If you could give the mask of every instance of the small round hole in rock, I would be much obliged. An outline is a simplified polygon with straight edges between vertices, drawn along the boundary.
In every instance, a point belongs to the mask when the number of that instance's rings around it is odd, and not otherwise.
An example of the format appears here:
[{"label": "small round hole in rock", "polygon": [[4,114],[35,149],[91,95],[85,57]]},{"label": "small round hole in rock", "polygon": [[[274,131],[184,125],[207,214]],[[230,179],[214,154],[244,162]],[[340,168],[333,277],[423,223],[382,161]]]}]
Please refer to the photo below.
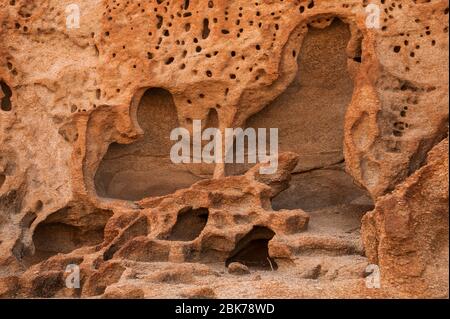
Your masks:
[{"label": "small round hole in rock", "polygon": [[0,174],[0,188],[2,187],[5,182],[6,178],[7,177],[3,174]]},{"label": "small round hole in rock", "polygon": [[0,109],[4,111],[11,111],[12,107],[11,100],[12,92],[10,88],[5,82],[1,81],[0,80],[1,95],[0,93],[1,102]]}]

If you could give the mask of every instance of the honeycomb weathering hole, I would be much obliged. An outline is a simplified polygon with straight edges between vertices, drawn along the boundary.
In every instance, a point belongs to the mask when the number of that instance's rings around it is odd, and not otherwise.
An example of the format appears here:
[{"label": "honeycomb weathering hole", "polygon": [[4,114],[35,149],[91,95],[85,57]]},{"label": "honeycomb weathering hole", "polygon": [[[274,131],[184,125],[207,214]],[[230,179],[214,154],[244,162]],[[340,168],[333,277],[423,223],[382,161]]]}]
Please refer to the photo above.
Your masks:
[{"label": "honeycomb weathering hole", "polygon": [[[353,94],[353,82],[347,69],[351,59],[345,50],[352,38],[348,25],[336,18],[331,25],[323,30],[310,27],[304,41],[298,59],[299,70],[296,77],[287,90],[263,111],[249,119],[249,125],[256,128],[273,119],[280,125],[280,149],[300,154],[299,164],[293,174],[290,188],[273,199],[272,203],[274,210],[299,208],[309,211],[315,211],[327,208],[347,205],[355,225],[359,225],[360,215],[374,206],[366,191],[355,185],[352,177],[345,172],[343,148],[345,114]],[[363,52],[354,52],[360,56]]]},{"label": "honeycomb weathering hole", "polygon": [[225,264],[228,268],[229,263],[238,262],[251,268],[265,270],[276,270],[278,267],[274,259],[270,257],[268,249],[268,244],[275,234],[272,230],[266,227],[256,226],[248,233],[237,243],[235,248],[231,253]]},{"label": "honeycomb weathering hole", "polygon": [[171,93],[166,90],[158,88],[151,88],[146,91],[141,99],[137,111],[137,120],[145,135],[133,144],[125,145],[115,143],[111,144],[96,173],[95,180],[96,191],[99,196],[127,200],[138,200],[146,197],[167,195],[179,189],[185,188],[202,179],[191,173],[185,166],[172,163],[170,159],[170,150],[173,143],[170,139],[170,131],[179,126],[176,109]]},{"label": "honeycomb weathering hole", "polygon": [[169,235],[167,239],[173,241],[191,241],[196,239],[201,233],[205,227],[207,223],[209,214],[209,210],[207,208],[203,208],[193,209],[191,206],[182,210],[178,213],[177,220]]},{"label": "honeycomb weathering hole", "polygon": [[12,107],[11,100],[12,92],[10,88],[4,81],[0,81],[0,85],[1,93],[3,94],[0,94],[1,100],[0,108],[4,111],[11,111]]},{"label": "honeycomb weathering hole", "polygon": [[[299,53],[295,55],[298,66],[297,74],[286,90],[264,109],[247,120],[247,126],[252,128],[267,127],[279,127],[279,152],[290,151],[299,154],[299,162],[293,173],[290,187],[272,200],[273,210],[292,209],[300,209],[315,213],[311,218],[312,231],[324,231],[333,234],[359,229],[362,215],[373,208],[373,201],[365,190],[355,185],[352,177],[345,172],[343,147],[345,115],[352,99],[354,84],[349,72],[349,65],[355,65],[354,58],[347,53],[349,44],[353,42],[349,26],[336,17],[328,27],[321,29],[309,26]],[[227,165],[227,171],[233,175],[243,173],[249,165]],[[361,45],[356,45],[355,57],[362,56]]]},{"label": "honeycomb weathering hole", "polygon": [[[271,127],[278,128],[279,134],[279,152],[291,151],[300,155],[297,169],[310,169],[336,163],[343,160],[344,121],[347,108],[351,102],[354,89],[354,84],[348,72],[348,64],[350,59],[353,64],[353,59],[348,57],[346,51],[351,39],[351,34],[348,25],[335,17],[331,25],[323,29],[314,28],[310,26],[302,44],[300,51],[295,57],[298,66],[298,70],[293,80],[284,92],[262,110],[249,118],[246,122],[246,127],[257,128]],[[251,166],[245,164],[230,164],[226,167],[228,176],[241,174]]]},{"label": "honeycomb weathering hole", "polygon": [[104,238],[104,228],[108,219],[112,216],[112,212],[108,211],[98,210],[84,216],[79,216],[78,222],[74,223],[75,216],[72,216],[73,212],[70,208],[64,208],[51,215],[37,226],[33,234],[33,242],[35,249],[34,255],[30,256],[26,255],[24,259],[28,263],[34,263],[39,262],[59,253],[68,253],[78,248],[85,246],[93,246],[102,243]]},{"label": "honeycomb weathering hole", "polygon": [[0,188],[2,187],[6,179],[6,176],[4,174],[0,173]]}]

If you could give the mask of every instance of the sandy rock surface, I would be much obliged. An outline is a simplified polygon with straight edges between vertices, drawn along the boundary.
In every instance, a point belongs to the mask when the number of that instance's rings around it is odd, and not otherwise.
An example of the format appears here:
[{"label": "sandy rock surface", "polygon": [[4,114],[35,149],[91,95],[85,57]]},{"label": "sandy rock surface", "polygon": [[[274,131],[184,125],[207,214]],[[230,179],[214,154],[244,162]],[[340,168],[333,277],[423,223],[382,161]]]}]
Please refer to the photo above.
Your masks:
[{"label": "sandy rock surface", "polygon": [[[355,0],[154,0],[150,1],[102,0],[0,0],[0,297],[147,298],[323,298],[448,297],[448,0],[401,0],[371,1]],[[280,153],[276,173],[261,175],[259,163],[203,163],[175,164],[170,158],[172,129],[180,126],[193,134],[193,123],[199,119],[205,128],[278,128]],[[80,288],[66,286],[73,265],[79,268]],[[246,269],[250,274],[239,276],[228,271]]]}]

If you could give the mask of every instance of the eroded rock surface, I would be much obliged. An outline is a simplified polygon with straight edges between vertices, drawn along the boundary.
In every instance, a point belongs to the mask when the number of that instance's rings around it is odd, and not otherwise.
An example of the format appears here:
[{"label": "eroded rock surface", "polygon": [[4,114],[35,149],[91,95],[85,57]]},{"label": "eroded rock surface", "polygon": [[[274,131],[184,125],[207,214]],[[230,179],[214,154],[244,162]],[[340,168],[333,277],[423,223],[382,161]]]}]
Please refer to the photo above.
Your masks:
[{"label": "eroded rock surface", "polygon": [[448,292],[446,287],[441,284],[448,280],[448,179],[448,139],[435,146],[429,154],[426,165],[421,168],[400,185],[391,193],[380,198],[374,210],[363,217],[363,237],[368,258],[385,269],[385,281],[392,285],[403,286],[405,290],[416,291],[421,290],[430,295],[440,295],[444,297]]},{"label": "eroded rock surface", "polygon": [[[374,1],[352,0],[259,0],[121,1],[0,0],[0,297],[209,298],[234,297],[314,298],[329,297],[448,297],[448,7],[448,1]],[[174,164],[169,159],[171,129],[181,126],[192,132],[193,120],[202,120],[203,128],[278,127],[281,151],[277,173],[261,176],[257,166],[245,164]],[[67,265],[80,266],[81,289],[66,288]],[[376,290],[367,286],[368,264],[379,265],[382,286]],[[243,277],[229,274],[226,267],[234,262],[244,265],[251,273]],[[80,12],[79,28],[70,28],[76,9]],[[369,18],[379,10],[379,27]]]}]

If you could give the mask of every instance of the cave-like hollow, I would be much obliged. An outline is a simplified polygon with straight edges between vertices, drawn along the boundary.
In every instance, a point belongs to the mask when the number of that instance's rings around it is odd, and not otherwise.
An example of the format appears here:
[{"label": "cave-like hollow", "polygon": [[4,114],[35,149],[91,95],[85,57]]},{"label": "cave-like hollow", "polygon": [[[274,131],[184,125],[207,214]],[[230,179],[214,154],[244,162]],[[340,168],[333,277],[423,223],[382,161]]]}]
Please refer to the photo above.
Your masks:
[{"label": "cave-like hollow", "polygon": [[226,267],[233,262],[238,262],[245,265],[250,268],[262,270],[277,270],[278,266],[274,259],[270,257],[269,253],[268,244],[275,234],[271,229],[261,226],[254,226],[249,233],[239,240],[234,249],[230,254],[230,256],[225,263]]},{"label": "cave-like hollow", "polygon": [[188,207],[182,210],[178,213],[177,220],[168,237],[167,236],[167,240],[176,241],[192,241],[196,239],[201,233],[206,226],[208,220],[209,212],[208,208],[203,208],[193,209],[192,207]]},{"label": "cave-like hollow", "polygon": [[184,164],[174,164],[170,158],[170,151],[174,141],[170,141],[170,133],[174,128],[179,127],[176,108],[171,93],[164,89],[158,88],[150,88],[145,92],[140,101],[137,111],[137,120],[144,133],[143,137],[129,145],[112,143],[100,164],[95,176],[95,184],[97,195],[102,197],[126,200],[139,200],[147,197],[160,196],[170,194],[180,189],[187,188],[203,178],[191,172]]},{"label": "cave-like hollow", "polygon": [[[356,49],[353,55],[348,54],[347,47],[351,39],[350,27],[336,17],[329,26],[321,29],[310,26],[302,44],[301,50],[297,57],[298,71],[294,79],[285,91],[261,111],[248,119],[246,125],[253,128],[279,128],[279,152],[291,151],[300,155],[299,162],[293,173],[290,187],[271,200],[274,210],[300,208],[312,214],[310,229],[321,232],[342,233],[358,233],[362,216],[373,207],[373,201],[365,190],[356,185],[352,177],[346,173],[343,149],[345,115],[353,96],[354,84],[349,72],[349,66],[358,68],[361,62],[362,51]],[[244,172],[251,166],[244,164],[227,165],[227,175],[236,175]]]},{"label": "cave-like hollow", "polygon": [[107,222],[112,215],[112,212],[98,209],[88,213],[77,214],[76,210],[66,207],[53,213],[37,226],[33,234],[34,254],[25,253],[24,260],[26,264],[34,264],[46,259],[59,253],[68,253],[78,248],[85,246],[94,246],[103,242],[104,238],[104,229]]}]

